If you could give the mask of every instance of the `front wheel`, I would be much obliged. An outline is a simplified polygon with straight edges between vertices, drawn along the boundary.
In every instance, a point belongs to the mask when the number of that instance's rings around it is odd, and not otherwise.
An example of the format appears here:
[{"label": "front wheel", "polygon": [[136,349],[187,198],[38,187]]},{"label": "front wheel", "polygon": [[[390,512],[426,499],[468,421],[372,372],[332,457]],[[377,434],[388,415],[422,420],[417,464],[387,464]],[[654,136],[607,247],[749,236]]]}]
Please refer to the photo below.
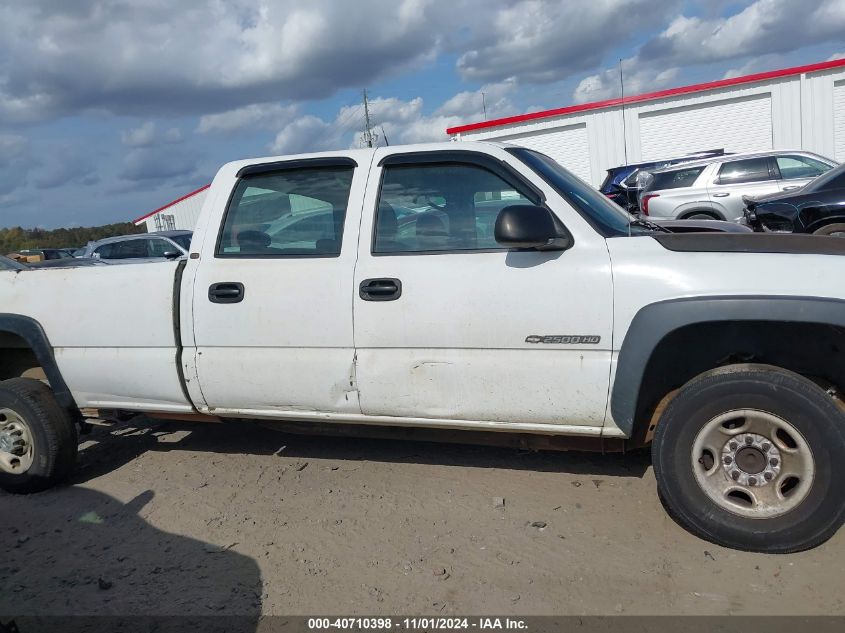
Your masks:
[{"label": "front wheel", "polygon": [[49,387],[37,380],[25,378],[15,378],[0,382],[0,489],[15,493],[30,493],[44,490],[62,481],[73,469],[77,455],[78,441],[77,429],[69,414],[58,405]]},{"label": "front wheel", "polygon": [[657,427],[652,447],[653,463],[659,493],[670,514],[685,528],[704,539],[729,547],[756,552],[783,553],[799,551],[816,546],[834,535],[845,517],[845,415],[823,389],[800,375],[775,367],[749,364],[731,366],[704,374],[686,384],[668,406]]}]

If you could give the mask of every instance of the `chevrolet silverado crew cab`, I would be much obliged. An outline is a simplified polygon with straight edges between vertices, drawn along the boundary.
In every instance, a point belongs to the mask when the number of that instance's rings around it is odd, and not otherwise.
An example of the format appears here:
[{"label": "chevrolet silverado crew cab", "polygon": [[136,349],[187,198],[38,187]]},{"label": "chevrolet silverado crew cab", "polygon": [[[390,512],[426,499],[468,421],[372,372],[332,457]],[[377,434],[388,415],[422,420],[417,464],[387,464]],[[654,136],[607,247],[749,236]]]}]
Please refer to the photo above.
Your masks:
[{"label": "chevrolet silverado crew cab", "polygon": [[674,234],[631,216],[541,152],[499,144],[466,142],[395,147],[247,160],[224,165],[212,182],[186,260],[71,269],[0,270],[0,486],[19,494],[44,489],[66,477],[73,467],[85,407],[177,418],[295,421],[300,424],[424,427],[543,440],[549,447],[571,445],[616,450],[650,445],[658,491],[668,511],[685,529],[724,546],[767,552],[791,552],[815,546],[830,537],[842,523],[845,494],[845,416],[840,390],[845,386],[845,239],[748,233]]}]

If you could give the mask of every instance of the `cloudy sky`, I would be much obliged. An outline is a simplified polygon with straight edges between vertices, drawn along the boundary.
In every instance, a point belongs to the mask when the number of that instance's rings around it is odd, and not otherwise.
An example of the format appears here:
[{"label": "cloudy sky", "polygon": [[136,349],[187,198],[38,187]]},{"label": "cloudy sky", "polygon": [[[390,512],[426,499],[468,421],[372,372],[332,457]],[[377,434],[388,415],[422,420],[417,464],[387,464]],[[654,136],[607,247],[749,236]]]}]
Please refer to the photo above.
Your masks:
[{"label": "cloudy sky", "polygon": [[220,164],[237,158],[358,146],[363,125],[361,89],[368,88],[376,131],[392,144],[445,139],[446,127],[483,119],[482,91],[489,118],[618,96],[618,62],[622,59],[629,94],[845,56],[845,0],[170,0],[0,0],[0,226],[85,226],[132,219],[210,181]]}]

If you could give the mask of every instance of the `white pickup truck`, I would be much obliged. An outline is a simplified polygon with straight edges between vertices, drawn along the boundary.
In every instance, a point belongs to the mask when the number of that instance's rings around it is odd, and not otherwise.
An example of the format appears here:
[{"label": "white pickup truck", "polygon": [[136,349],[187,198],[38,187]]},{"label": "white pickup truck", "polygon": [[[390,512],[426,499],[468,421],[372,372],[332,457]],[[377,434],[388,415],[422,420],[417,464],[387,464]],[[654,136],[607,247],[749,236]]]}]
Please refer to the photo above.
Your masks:
[{"label": "white pickup truck", "polygon": [[434,428],[528,436],[544,445],[616,450],[650,445],[659,494],[675,520],[697,535],[726,546],[765,552],[791,552],[815,546],[836,533],[845,512],[845,415],[839,389],[845,386],[845,239],[787,235],[668,233],[630,216],[549,158],[535,151],[498,144],[466,142],[359,150],[239,161],[224,165],[212,183],[187,258],[177,262],[69,269],[0,271],[0,486],[11,492],[39,491],[63,479],[73,468],[83,408],[110,409],[189,419],[225,418]]}]

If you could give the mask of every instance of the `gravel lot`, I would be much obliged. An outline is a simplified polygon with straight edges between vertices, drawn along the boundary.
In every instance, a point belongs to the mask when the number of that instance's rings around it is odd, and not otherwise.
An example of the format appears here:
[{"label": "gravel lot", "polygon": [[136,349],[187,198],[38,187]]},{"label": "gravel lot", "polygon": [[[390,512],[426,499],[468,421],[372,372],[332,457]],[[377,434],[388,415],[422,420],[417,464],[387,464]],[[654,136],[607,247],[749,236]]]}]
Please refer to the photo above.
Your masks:
[{"label": "gravel lot", "polygon": [[83,442],[79,468],[70,486],[23,498],[0,494],[0,532],[9,546],[0,560],[0,615],[93,614],[617,614],[845,614],[845,597],[841,577],[845,562],[845,530],[817,550],[785,556],[746,554],[717,547],[686,534],[667,517],[657,498],[648,454],[534,453],[512,449],[405,441],[289,435],[250,424],[204,425],[138,420],[99,428]]}]

